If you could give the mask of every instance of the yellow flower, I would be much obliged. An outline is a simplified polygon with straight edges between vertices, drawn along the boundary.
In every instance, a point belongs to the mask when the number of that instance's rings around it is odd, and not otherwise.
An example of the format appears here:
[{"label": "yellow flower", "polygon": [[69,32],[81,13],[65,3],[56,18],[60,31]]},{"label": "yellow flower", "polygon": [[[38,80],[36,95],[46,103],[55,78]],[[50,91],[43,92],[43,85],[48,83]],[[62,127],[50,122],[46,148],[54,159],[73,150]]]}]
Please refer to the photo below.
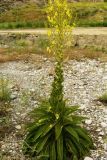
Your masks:
[{"label": "yellow flower", "polygon": [[48,46],[47,48],[47,52],[51,53],[51,50]]},{"label": "yellow flower", "polygon": [[53,125],[51,123],[49,127],[52,128]]},{"label": "yellow flower", "polygon": [[43,120],[39,120],[38,123],[41,123],[42,121]]},{"label": "yellow flower", "polygon": [[58,113],[55,115],[56,119],[59,119],[59,114]]},{"label": "yellow flower", "polygon": [[70,15],[70,11],[68,10],[67,9],[66,13],[68,17],[72,16]]},{"label": "yellow flower", "polygon": [[48,30],[48,36],[50,37],[52,33],[51,30]]}]

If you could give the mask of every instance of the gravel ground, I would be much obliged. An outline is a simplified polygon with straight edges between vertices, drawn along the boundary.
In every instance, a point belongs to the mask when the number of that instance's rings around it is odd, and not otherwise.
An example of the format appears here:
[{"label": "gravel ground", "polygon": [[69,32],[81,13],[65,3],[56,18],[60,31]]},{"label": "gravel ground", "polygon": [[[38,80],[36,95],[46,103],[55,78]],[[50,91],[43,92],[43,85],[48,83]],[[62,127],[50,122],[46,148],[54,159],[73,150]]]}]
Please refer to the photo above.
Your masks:
[{"label": "gravel ground", "polygon": [[[13,129],[9,134],[5,134],[5,138],[1,140],[0,144],[2,153],[5,155],[3,160],[27,160],[28,158],[23,156],[21,149],[24,136],[23,137],[24,131],[24,125],[29,119],[28,114],[34,107],[38,105],[39,101],[45,97],[49,96],[50,91],[54,73],[54,61],[45,57],[41,56],[37,56],[35,62],[25,62],[21,61],[17,62],[9,62],[0,64],[0,75],[7,77],[11,81],[9,86],[12,92],[11,96],[12,102],[11,115],[10,117]],[[96,150],[92,151],[90,157],[86,157],[85,160],[107,160],[107,143],[105,139],[107,139],[107,106],[98,101],[98,97],[102,95],[107,89],[107,62],[102,62],[94,60],[84,59],[79,62],[74,60],[70,60],[64,64],[64,75],[65,79],[64,84],[64,94],[67,99],[69,104],[75,105],[79,105],[81,110],[80,114],[87,116],[89,119],[85,121],[85,125],[91,133],[93,137],[96,148]]]}]

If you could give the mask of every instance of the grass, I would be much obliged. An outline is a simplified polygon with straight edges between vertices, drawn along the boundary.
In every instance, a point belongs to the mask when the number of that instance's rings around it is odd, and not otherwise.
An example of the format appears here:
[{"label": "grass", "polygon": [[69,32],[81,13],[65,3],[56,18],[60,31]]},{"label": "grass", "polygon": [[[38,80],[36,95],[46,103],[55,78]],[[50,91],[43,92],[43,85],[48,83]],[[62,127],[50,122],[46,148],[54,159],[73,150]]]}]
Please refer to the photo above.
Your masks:
[{"label": "grass", "polygon": [[8,84],[9,86],[9,82],[8,79],[1,77],[0,80],[0,101],[9,102],[10,102],[11,98],[11,94]]},{"label": "grass", "polygon": [[107,103],[107,93],[104,93],[100,98],[99,96],[99,101],[104,102],[102,103]]},{"label": "grass", "polygon": [[[27,3],[19,7],[3,12],[0,16],[0,29],[6,29],[25,28],[42,28],[46,27],[47,20],[46,19],[45,9],[43,8],[41,8],[35,5],[35,3],[27,2]],[[90,2],[80,2],[76,3],[72,3],[71,2],[70,7],[73,11],[74,15],[74,20],[77,26],[81,26],[90,27],[88,26],[94,27],[98,26],[102,27],[107,27],[107,2],[92,3]]]},{"label": "grass", "polygon": [[31,55],[34,54],[34,55],[37,54],[43,54],[45,55],[47,51],[46,50],[48,43],[49,43],[47,39],[46,40],[40,37],[37,42],[34,43],[29,40],[22,39],[14,41],[8,48],[0,48],[0,62],[13,61],[23,60],[27,60],[30,59]]},{"label": "grass", "polygon": [[9,82],[7,78],[1,77],[0,80],[0,140],[2,140],[2,138],[5,138],[5,135],[11,132],[13,129],[10,118],[10,108],[12,107],[10,103],[11,99],[11,93],[9,87]]},{"label": "grass", "polygon": [[76,15],[77,19],[76,17],[76,22],[77,26],[92,27],[102,27],[100,26],[106,27],[107,25],[107,15],[106,17],[107,9],[107,4],[106,2],[102,3],[98,3],[97,1],[97,3],[83,2],[85,3],[81,2],[79,3],[73,4],[72,8],[73,8],[74,15]]},{"label": "grass", "polygon": [[36,28],[44,28],[45,27],[45,23],[44,20],[36,20],[35,22],[33,21],[25,22],[27,21],[23,22],[24,21],[16,22],[4,22],[0,23],[0,29],[14,29],[18,28],[16,29],[22,28],[23,29]]},{"label": "grass", "polygon": [[10,110],[12,107],[9,103],[3,102],[0,101],[0,140],[4,140],[2,139],[5,138],[6,134],[8,134],[13,131],[13,128],[10,116]]}]

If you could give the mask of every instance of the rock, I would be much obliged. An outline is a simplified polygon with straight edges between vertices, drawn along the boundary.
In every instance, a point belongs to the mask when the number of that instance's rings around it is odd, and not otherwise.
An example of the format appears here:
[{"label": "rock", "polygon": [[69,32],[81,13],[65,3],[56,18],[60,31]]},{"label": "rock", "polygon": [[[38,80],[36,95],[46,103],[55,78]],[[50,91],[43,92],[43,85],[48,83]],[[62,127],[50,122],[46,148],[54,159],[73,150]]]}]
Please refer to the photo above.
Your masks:
[{"label": "rock", "polygon": [[105,109],[105,113],[107,114],[107,109]]},{"label": "rock", "polygon": [[42,60],[44,60],[45,63],[48,59],[46,57]]},{"label": "rock", "polygon": [[103,122],[102,121],[101,125],[104,129],[105,128],[107,127],[107,123]]},{"label": "rock", "polygon": [[95,131],[100,132],[101,132],[101,128],[99,128]]},{"label": "rock", "polygon": [[107,150],[107,143],[104,143],[104,148],[106,152]]},{"label": "rock", "polygon": [[85,157],[84,160],[93,160],[93,158],[89,157]]},{"label": "rock", "polygon": [[12,94],[11,97],[12,100],[17,99],[17,95],[16,94]]},{"label": "rock", "polygon": [[103,136],[105,134],[102,130],[102,132],[99,132],[99,135]]},{"label": "rock", "polygon": [[20,115],[20,112],[17,112],[16,115]]},{"label": "rock", "polygon": [[90,125],[92,122],[91,118],[90,120],[86,120],[85,123],[88,125]]},{"label": "rock", "polygon": [[19,125],[15,126],[16,129],[20,130],[21,129],[21,125]]}]

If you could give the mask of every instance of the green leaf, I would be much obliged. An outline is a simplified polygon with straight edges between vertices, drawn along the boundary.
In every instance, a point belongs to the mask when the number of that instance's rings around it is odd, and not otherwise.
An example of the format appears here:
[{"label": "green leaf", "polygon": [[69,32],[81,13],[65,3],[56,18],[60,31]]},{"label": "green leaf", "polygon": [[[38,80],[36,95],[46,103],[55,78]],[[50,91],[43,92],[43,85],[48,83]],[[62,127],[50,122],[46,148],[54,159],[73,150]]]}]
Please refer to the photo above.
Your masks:
[{"label": "green leaf", "polygon": [[71,140],[73,144],[74,144],[78,152],[78,157],[80,155],[81,158],[83,154],[84,156],[84,151],[81,143],[80,142],[78,143],[73,136],[72,138],[71,136]]},{"label": "green leaf", "polygon": [[76,111],[79,110],[79,106],[69,106],[71,107],[66,107],[66,108],[65,112],[67,116],[70,114],[71,114]]},{"label": "green leaf", "polygon": [[78,155],[78,152],[75,146],[70,139],[66,139],[66,145],[69,149],[70,152],[74,155]]},{"label": "green leaf", "polygon": [[72,115],[72,117],[73,121],[79,123],[79,122],[82,123],[80,122],[84,120],[88,118],[80,116]]},{"label": "green leaf", "polygon": [[73,160],[78,160],[78,158],[75,154],[73,157]]},{"label": "green leaf", "polygon": [[54,124],[50,124],[48,125],[47,125],[45,129],[44,129],[42,134],[41,135],[42,138],[44,136],[53,128]]},{"label": "green leaf", "polygon": [[49,128],[49,123],[48,125],[44,125],[39,128],[35,133],[34,139],[33,140],[34,142],[42,135],[44,131],[47,127],[48,126]]},{"label": "green leaf", "polygon": [[28,132],[32,132],[38,129],[36,128],[39,128],[39,124],[35,123],[32,123],[28,125],[27,128]]},{"label": "green leaf", "polygon": [[67,158],[67,156],[66,153],[67,155],[66,151],[67,153],[66,148],[64,145],[63,152],[63,160],[66,160]]},{"label": "green leaf", "polygon": [[57,150],[58,160],[63,160],[63,138],[62,133],[59,138],[57,140]]},{"label": "green leaf", "polygon": [[49,158],[49,155],[44,154],[40,154],[42,155],[37,156],[37,160],[45,160]]},{"label": "green leaf", "polygon": [[62,131],[62,125],[59,123],[58,122],[55,126],[55,135],[56,141],[58,139]]},{"label": "green leaf", "polygon": [[77,128],[75,128],[75,129],[78,134],[79,135],[84,139],[89,142],[90,142],[90,139],[87,132],[85,132],[87,131],[80,127]]},{"label": "green leaf", "polygon": [[70,127],[72,126],[69,126],[65,127],[66,131],[70,133],[71,135],[71,136],[75,137],[78,142],[79,142],[79,137],[77,133],[74,128]]},{"label": "green leaf", "polygon": [[36,150],[37,153],[41,152],[43,149],[45,145],[46,148],[46,143],[49,138],[51,134],[48,134],[48,135],[39,140],[38,143]]},{"label": "green leaf", "polygon": [[53,142],[51,146],[50,144],[50,160],[56,160],[56,151],[55,142]]}]

